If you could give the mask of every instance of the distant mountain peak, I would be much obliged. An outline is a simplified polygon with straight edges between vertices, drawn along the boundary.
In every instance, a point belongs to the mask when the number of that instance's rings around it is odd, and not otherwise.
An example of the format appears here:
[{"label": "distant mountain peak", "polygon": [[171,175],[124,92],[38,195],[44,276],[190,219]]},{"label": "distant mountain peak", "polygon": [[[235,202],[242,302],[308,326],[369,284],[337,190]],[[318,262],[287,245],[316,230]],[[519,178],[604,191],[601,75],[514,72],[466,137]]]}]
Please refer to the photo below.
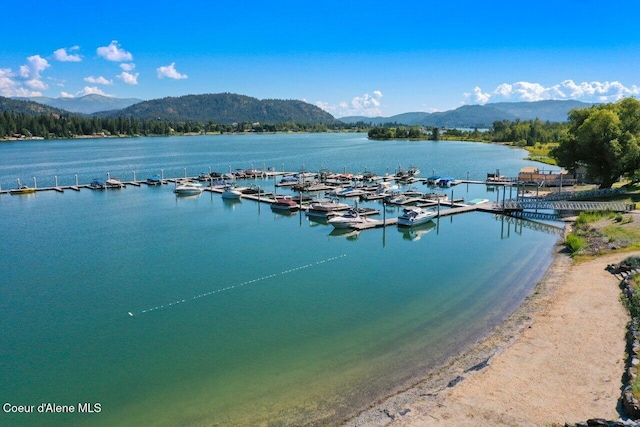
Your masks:
[{"label": "distant mountain peak", "polygon": [[212,121],[225,124],[245,122],[275,123],[288,121],[302,123],[333,123],[337,120],[328,113],[316,106],[299,100],[258,99],[250,96],[228,93],[188,95],[177,97],[168,97],[141,102],[119,111],[103,112],[101,116],[112,117],[116,116],[133,117],[141,119],[162,119],[182,121],[194,121],[205,122]]},{"label": "distant mountain peak", "polygon": [[417,125],[441,127],[491,127],[494,121],[508,120],[512,121],[516,119],[527,120],[533,120],[537,118],[543,121],[558,122],[566,122],[569,110],[576,108],[585,108],[594,104],[573,100],[546,100],[530,102],[503,102],[480,105],[475,104],[465,105],[453,110],[441,112],[427,113],[421,112],[405,113],[393,116],[369,118],[360,116],[344,117],[337,119],[345,123],[354,123],[361,122],[379,125],[390,123],[395,123],[405,125]]},{"label": "distant mountain peak", "polygon": [[81,97],[76,97],[72,98],[68,97],[52,98],[44,97],[22,98],[13,98],[26,101],[31,101],[72,112],[83,114],[93,114],[101,111],[114,110],[118,110],[142,101],[141,99],[131,98],[124,99],[95,94],[88,94]]}]

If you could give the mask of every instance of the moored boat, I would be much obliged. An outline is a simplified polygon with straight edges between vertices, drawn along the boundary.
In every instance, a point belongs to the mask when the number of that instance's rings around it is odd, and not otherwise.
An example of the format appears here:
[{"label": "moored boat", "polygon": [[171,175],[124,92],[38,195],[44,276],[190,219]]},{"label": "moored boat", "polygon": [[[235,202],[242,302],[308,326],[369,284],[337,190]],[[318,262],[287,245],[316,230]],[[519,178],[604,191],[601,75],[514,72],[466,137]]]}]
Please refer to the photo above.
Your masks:
[{"label": "moored boat", "polygon": [[476,198],[467,202],[468,205],[477,205],[487,203],[489,202],[489,199],[484,198]]},{"label": "moored boat", "polygon": [[293,212],[299,210],[300,206],[289,196],[280,196],[275,198],[275,202],[271,204],[271,210]]},{"label": "moored boat", "polygon": [[162,180],[160,176],[158,175],[154,175],[146,179],[147,186],[148,185],[153,186],[162,184]]},{"label": "moored boat", "polygon": [[13,189],[10,190],[10,194],[14,195],[27,194],[32,194],[36,192],[36,189],[23,184],[20,184],[17,188]]},{"label": "moored boat", "polygon": [[111,178],[107,180],[105,184],[106,188],[115,189],[120,189],[125,187],[125,184],[121,182],[119,178]]},{"label": "moored boat", "polygon": [[310,210],[320,212],[333,212],[337,211],[346,210],[350,208],[350,204],[342,203],[335,199],[318,199],[313,201],[312,201],[309,207]]},{"label": "moored boat", "polygon": [[328,220],[328,224],[332,225],[335,229],[344,229],[348,228],[353,225],[363,223],[367,221],[366,217],[361,215],[355,207],[342,215],[336,216]]},{"label": "moored boat", "polygon": [[436,216],[436,212],[431,209],[424,209],[417,207],[411,207],[409,208],[405,208],[403,214],[398,217],[398,226],[403,226],[408,227],[420,225],[425,223],[429,221]]},{"label": "moored boat", "polygon": [[92,189],[104,189],[106,188],[106,184],[105,182],[101,180],[96,178],[89,184],[89,187]]},{"label": "moored boat", "polygon": [[202,188],[202,184],[190,181],[184,181],[176,185],[174,192],[177,196],[184,196],[197,195],[201,194],[203,190]]},{"label": "moored boat", "polygon": [[233,200],[237,200],[241,198],[242,194],[242,193],[233,186],[229,185],[226,185],[221,195],[223,199]]}]

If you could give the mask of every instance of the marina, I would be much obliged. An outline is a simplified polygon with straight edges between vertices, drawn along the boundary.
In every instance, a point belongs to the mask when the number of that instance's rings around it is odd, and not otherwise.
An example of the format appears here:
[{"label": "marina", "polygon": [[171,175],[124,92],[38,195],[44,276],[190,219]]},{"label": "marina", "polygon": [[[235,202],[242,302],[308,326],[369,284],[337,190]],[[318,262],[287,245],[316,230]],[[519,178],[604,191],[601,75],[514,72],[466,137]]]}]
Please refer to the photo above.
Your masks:
[{"label": "marina", "polygon": [[[307,193],[273,185],[288,172],[297,170],[372,171],[391,178],[397,165],[414,163],[422,170],[443,169],[443,176],[482,178],[494,167],[513,177],[526,164],[520,151],[486,144],[389,142],[375,145],[358,135],[322,134],[135,139],[91,142],[74,140],[0,145],[0,220],[6,225],[0,244],[4,271],[0,281],[0,309],[8,328],[0,339],[3,354],[1,395],[10,402],[55,401],[65,403],[93,399],[107,409],[86,419],[77,414],[37,415],[30,418],[6,415],[11,425],[119,425],[211,423],[246,426],[274,423],[280,425],[335,424],[406,383],[410,383],[478,339],[512,312],[534,288],[549,262],[562,223],[502,216],[503,189],[489,190],[486,185],[461,184],[441,190],[416,185],[425,198],[414,205],[441,212],[426,224],[398,228],[396,219],[410,206],[356,198],[328,199],[325,189]],[[385,227],[334,229],[326,218],[307,216],[312,206],[342,213],[356,205],[379,211],[365,222]],[[238,165],[274,173],[235,179],[239,199],[222,199],[223,176],[201,182],[208,170],[235,171]],[[201,194],[177,197],[174,190],[184,178],[201,183]],[[290,213],[271,210],[277,195],[286,195],[303,209]],[[121,189],[88,189],[96,176],[106,184],[108,173],[126,186]],[[36,175],[38,192],[21,195],[6,194],[17,182],[30,183]],[[156,175],[165,183],[152,185],[143,182]],[[398,184],[399,190],[409,191],[415,183]],[[322,185],[348,184],[339,179]]]}]

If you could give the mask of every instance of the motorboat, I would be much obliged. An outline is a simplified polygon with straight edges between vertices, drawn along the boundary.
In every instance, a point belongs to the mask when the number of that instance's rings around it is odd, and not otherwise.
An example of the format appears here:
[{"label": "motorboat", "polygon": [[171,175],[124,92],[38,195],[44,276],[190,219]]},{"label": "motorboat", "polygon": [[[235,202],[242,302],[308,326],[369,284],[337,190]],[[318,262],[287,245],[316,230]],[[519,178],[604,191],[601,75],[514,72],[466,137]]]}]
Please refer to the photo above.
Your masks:
[{"label": "motorboat", "polygon": [[36,189],[23,184],[20,184],[17,188],[13,189],[10,190],[10,194],[14,195],[27,194],[32,194],[36,192]]},{"label": "motorboat", "polygon": [[196,182],[190,181],[183,181],[176,185],[175,190],[174,188],[174,193],[179,196],[184,196],[197,195],[201,194],[203,190],[202,188],[202,184]]},{"label": "motorboat", "polygon": [[106,180],[106,188],[116,189],[120,189],[125,187],[125,184],[122,183],[119,179],[120,178],[111,178]]},{"label": "motorboat", "polygon": [[292,176],[286,176],[282,178],[281,179],[277,185],[278,186],[292,186],[298,184],[300,181],[298,177]]},{"label": "motorboat", "polygon": [[404,205],[408,204],[415,203],[422,201],[422,197],[402,194],[398,194],[391,197],[385,199],[387,203],[391,204],[400,205]]},{"label": "motorboat", "polygon": [[342,197],[354,197],[361,196],[365,194],[365,191],[361,189],[353,187],[349,187],[338,190],[335,191],[335,196]]},{"label": "motorboat", "polygon": [[250,186],[239,190],[242,194],[249,195],[260,195],[264,196],[268,193],[265,190],[254,184],[250,184]]},{"label": "motorboat", "polygon": [[455,178],[451,177],[440,177],[434,184],[440,187],[450,187],[457,184]]},{"label": "motorboat", "polygon": [[367,201],[372,200],[383,199],[387,197],[391,196],[399,192],[399,186],[395,184],[392,185],[388,182],[382,182],[376,187],[374,191],[368,192],[361,197],[362,199]]},{"label": "motorboat", "polygon": [[353,225],[365,223],[367,220],[365,216],[360,215],[357,209],[354,208],[342,215],[336,216],[328,220],[328,224],[332,225],[335,229],[345,229],[350,227]]},{"label": "motorboat", "polygon": [[404,208],[403,214],[398,217],[398,226],[404,226],[408,227],[420,225],[425,223],[431,220],[436,216],[436,212],[431,209],[424,209],[417,207]]},{"label": "motorboat", "polygon": [[146,183],[151,186],[160,185],[162,184],[162,180],[160,176],[156,175],[152,175],[154,176],[147,178]]},{"label": "motorboat", "polygon": [[289,196],[279,196],[281,197],[276,197],[275,202],[271,204],[271,209],[277,211],[284,211],[293,212],[299,210],[300,206]]},{"label": "motorboat", "polygon": [[89,184],[89,187],[92,189],[104,189],[106,188],[106,184],[105,182],[101,180],[96,178]]},{"label": "motorboat", "polygon": [[237,190],[236,187],[230,185],[226,185],[228,186],[225,186],[221,195],[222,198],[225,199],[232,200],[236,200],[240,199],[242,195],[241,191]]},{"label": "motorboat", "polygon": [[468,205],[477,205],[487,203],[489,202],[489,199],[484,198],[475,198],[477,199],[473,199],[467,202]]},{"label": "motorboat", "polygon": [[346,210],[352,207],[348,204],[342,203],[335,199],[330,199],[317,199],[311,202],[309,209],[314,211],[321,212],[333,212],[337,211]]}]

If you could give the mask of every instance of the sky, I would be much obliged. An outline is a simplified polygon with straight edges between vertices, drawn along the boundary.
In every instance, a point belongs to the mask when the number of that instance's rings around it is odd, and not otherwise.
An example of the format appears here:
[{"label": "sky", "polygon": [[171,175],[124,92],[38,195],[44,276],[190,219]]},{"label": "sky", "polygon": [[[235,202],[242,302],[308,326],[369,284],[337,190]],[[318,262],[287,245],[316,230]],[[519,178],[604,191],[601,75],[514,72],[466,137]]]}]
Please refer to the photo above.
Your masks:
[{"label": "sky", "polygon": [[93,93],[120,98],[152,99],[193,94],[229,92],[265,99],[295,99],[314,104],[335,116],[388,116],[408,112],[434,112],[454,109],[464,105],[554,99],[572,99],[588,102],[613,102],[626,96],[640,97],[640,0],[471,1],[443,0],[402,1],[287,1],[222,1],[208,0],[104,1],[68,0],[58,2],[23,0],[5,4],[0,43],[0,97],[78,97]]}]

